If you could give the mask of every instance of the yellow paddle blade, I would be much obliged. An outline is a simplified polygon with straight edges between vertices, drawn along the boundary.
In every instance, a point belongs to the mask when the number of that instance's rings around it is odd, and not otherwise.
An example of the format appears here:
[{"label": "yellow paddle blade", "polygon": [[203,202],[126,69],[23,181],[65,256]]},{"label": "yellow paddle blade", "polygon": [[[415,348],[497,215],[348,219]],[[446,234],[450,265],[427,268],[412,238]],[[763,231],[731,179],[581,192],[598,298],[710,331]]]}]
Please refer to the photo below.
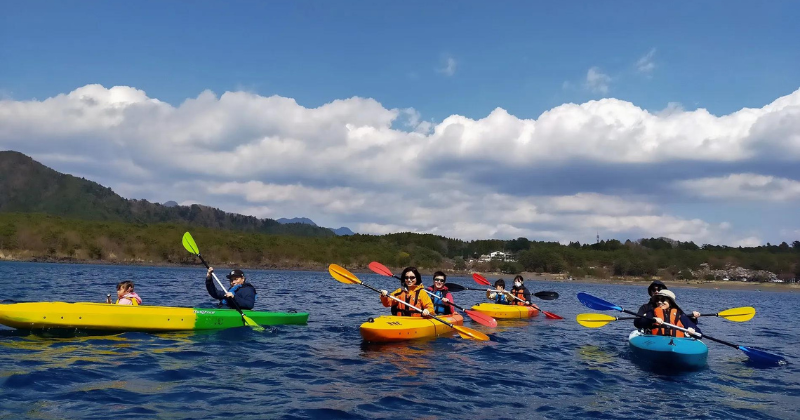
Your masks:
[{"label": "yellow paddle blade", "polygon": [[189,252],[195,255],[199,255],[199,249],[190,233],[188,231],[183,235],[182,242],[185,249]]},{"label": "yellow paddle blade", "polygon": [[350,272],[344,268],[340,266],[332,263],[329,267],[329,272],[333,278],[340,282],[347,284],[361,284],[361,281],[354,275]]},{"label": "yellow paddle blade", "polygon": [[480,341],[488,341],[491,339],[487,335],[476,330],[461,326],[453,325],[453,327],[460,336],[465,339],[470,339]]},{"label": "yellow paddle blade", "polygon": [[592,328],[598,328],[604,326],[610,322],[617,320],[617,318],[615,317],[603,314],[585,313],[577,315],[576,319],[578,323],[585,327]]},{"label": "yellow paddle blade", "polygon": [[756,312],[755,307],[739,307],[737,308],[733,308],[720,312],[717,314],[719,317],[723,317],[731,321],[739,322],[743,322],[748,321],[753,318]]},{"label": "yellow paddle blade", "polygon": [[261,332],[264,331],[264,328],[258,324],[251,318],[245,315],[243,315],[246,324],[252,328],[253,330]]}]

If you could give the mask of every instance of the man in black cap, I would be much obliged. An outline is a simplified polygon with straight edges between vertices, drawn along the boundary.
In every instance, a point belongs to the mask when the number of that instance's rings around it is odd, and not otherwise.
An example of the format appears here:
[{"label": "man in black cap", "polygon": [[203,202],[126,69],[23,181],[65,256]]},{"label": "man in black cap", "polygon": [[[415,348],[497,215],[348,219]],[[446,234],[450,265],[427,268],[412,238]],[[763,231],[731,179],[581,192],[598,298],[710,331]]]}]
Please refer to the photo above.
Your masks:
[{"label": "man in black cap", "polygon": [[[660,291],[663,290],[668,290],[667,286],[663,282],[656,280],[651,283],[647,290],[651,300],[641,306],[637,312],[638,316],[644,316],[648,311],[653,311],[656,306],[652,300],[652,297]],[[689,319],[696,324],[698,323],[698,319],[700,316],[700,312],[694,311],[689,315]]]},{"label": "man in black cap", "polygon": [[209,294],[214,298],[220,300],[220,304],[236,310],[237,306],[241,309],[253,309],[256,299],[256,288],[251,284],[246,282],[244,272],[238,269],[233,270],[226,276],[230,281],[231,288],[227,291],[219,290],[213,279],[213,267],[209,267],[207,272],[206,283],[206,287]]}]

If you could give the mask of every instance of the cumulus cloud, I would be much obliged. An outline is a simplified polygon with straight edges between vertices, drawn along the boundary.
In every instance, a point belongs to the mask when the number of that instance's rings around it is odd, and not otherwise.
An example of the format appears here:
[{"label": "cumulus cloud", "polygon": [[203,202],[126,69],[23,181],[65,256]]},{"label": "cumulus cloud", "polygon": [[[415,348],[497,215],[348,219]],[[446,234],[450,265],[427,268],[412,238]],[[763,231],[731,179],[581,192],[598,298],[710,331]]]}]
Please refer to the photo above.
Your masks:
[{"label": "cumulus cloud", "polygon": [[604,73],[597,67],[592,67],[587,71],[587,75],[585,81],[585,87],[589,90],[595,93],[607,94],[609,91],[609,86],[611,82],[611,77]]},{"label": "cumulus cloud", "polygon": [[[160,201],[195,202],[262,217],[291,217],[304,214],[324,226],[348,225],[363,233],[382,233],[399,230],[426,232],[467,239],[516,236],[559,241],[592,240],[596,231],[620,237],[664,236],[697,242],[732,243],[754,237],[753,233],[739,236],[734,223],[678,217],[663,209],[656,194],[659,187],[677,189],[705,199],[748,196],[787,200],[798,199],[797,180],[765,174],[735,173],[730,168],[778,159],[793,165],[800,159],[800,89],[760,108],[748,108],[718,117],[703,109],[687,111],[676,105],[656,114],[614,98],[558,106],[533,119],[521,119],[498,107],[480,120],[454,114],[439,122],[427,121],[414,108],[388,109],[374,99],[356,97],[338,100],[310,109],[289,98],[242,92],[215,93],[207,91],[174,107],[132,87],[90,85],[43,100],[0,100],[0,148],[22,151],[61,171],[78,174],[114,188],[125,196]],[[594,80],[607,83],[598,69]],[[713,173],[691,177],[692,171]],[[623,185],[639,183],[639,190]]]},{"label": "cumulus cloud", "polygon": [[656,52],[656,48],[652,48],[648,53],[638,59],[636,63],[636,68],[638,72],[647,75],[651,75],[656,66],[654,60],[654,56]]},{"label": "cumulus cloud", "polygon": [[450,57],[445,57],[442,64],[438,69],[437,67],[437,72],[449,77],[454,75],[456,71],[457,66],[457,62],[454,58]]},{"label": "cumulus cloud", "polygon": [[734,174],[722,177],[713,177],[678,181],[674,184],[677,188],[695,196],[707,198],[764,201],[787,201],[800,199],[800,181],[750,173]]}]

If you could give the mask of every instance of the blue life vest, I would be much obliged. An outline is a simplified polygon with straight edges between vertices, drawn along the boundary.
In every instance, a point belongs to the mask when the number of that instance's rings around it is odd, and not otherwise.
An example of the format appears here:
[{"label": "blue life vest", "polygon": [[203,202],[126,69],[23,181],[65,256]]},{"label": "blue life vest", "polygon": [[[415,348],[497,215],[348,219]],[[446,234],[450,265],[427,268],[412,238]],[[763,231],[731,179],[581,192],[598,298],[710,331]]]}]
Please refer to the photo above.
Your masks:
[{"label": "blue life vest", "polygon": [[509,304],[507,297],[504,293],[495,292],[496,294],[495,299],[495,303],[498,304]]},{"label": "blue life vest", "polygon": [[448,289],[441,289],[439,290],[435,290],[431,292],[433,294],[431,298],[436,314],[441,314],[448,315],[452,313],[452,307],[442,301],[442,298],[445,298],[448,292]]},{"label": "blue life vest", "polygon": [[[227,291],[231,293],[235,295],[235,293],[238,289],[242,287],[243,284],[239,284],[241,285],[236,285],[232,287]],[[227,299],[221,299],[221,304],[225,306],[228,306]],[[254,302],[257,301],[257,293],[255,293],[254,296]]]}]

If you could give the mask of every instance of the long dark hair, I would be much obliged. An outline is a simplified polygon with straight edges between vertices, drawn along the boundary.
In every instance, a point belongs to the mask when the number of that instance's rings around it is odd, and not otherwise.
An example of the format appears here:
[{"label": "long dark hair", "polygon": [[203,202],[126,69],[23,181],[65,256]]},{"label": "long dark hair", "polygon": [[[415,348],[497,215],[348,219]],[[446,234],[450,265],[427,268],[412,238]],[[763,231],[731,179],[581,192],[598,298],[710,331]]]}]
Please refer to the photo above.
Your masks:
[{"label": "long dark hair", "polygon": [[406,273],[411,272],[416,276],[415,285],[421,285],[422,283],[422,279],[420,274],[416,267],[407,267],[401,272],[400,276],[400,280],[401,288],[405,288],[406,287],[405,280]]}]

